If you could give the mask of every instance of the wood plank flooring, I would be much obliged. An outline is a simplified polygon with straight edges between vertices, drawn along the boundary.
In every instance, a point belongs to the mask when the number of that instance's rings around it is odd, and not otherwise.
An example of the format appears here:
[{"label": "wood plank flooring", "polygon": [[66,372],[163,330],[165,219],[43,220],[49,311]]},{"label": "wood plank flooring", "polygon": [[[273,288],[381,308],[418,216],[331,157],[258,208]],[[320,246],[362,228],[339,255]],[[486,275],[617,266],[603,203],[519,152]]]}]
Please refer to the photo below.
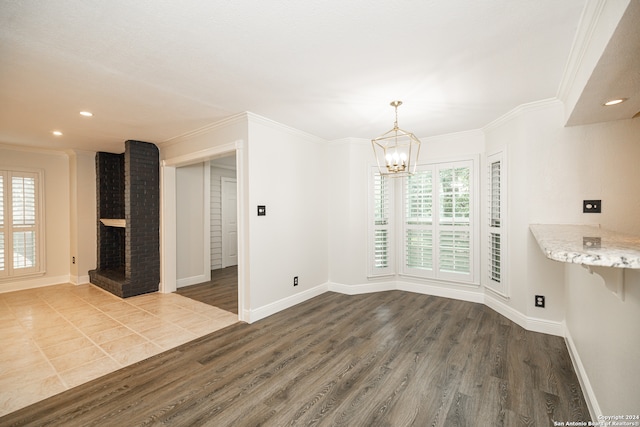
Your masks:
[{"label": "wood plank flooring", "polygon": [[373,426],[550,426],[555,421],[589,421],[589,414],[564,342],[562,338],[527,331],[483,305],[399,291],[391,291],[354,296],[327,293],[250,325],[238,323],[8,415],[0,419],[0,425],[131,426],[135,425],[216,426],[291,426],[296,425]]},{"label": "wood plank flooring", "polygon": [[227,268],[211,270],[211,280],[205,283],[179,288],[175,293],[219,308],[233,313],[238,314],[238,289],[237,266],[227,267]]}]

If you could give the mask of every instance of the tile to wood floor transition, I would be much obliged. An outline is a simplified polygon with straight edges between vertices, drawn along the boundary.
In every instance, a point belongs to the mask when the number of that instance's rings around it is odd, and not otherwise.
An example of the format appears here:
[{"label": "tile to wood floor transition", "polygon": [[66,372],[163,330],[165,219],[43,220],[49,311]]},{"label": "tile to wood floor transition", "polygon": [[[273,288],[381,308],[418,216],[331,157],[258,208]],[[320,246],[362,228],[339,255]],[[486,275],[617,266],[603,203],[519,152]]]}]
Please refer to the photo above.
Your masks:
[{"label": "tile to wood floor transition", "polygon": [[237,322],[237,315],[180,295],[155,293],[122,299],[90,284],[77,286],[68,284],[0,294],[0,416],[11,412],[86,382]]}]

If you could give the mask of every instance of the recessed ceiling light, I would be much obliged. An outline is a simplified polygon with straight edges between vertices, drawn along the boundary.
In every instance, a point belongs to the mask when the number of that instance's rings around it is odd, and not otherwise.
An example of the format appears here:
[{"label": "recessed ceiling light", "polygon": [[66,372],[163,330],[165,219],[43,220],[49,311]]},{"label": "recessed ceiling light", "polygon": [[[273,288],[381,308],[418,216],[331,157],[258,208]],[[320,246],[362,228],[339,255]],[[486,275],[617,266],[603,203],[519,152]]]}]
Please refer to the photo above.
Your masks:
[{"label": "recessed ceiling light", "polygon": [[619,104],[627,100],[629,98],[615,98],[617,99],[612,99],[608,101],[603,104],[605,106],[610,106]]},{"label": "recessed ceiling light", "polygon": [[57,131],[52,131],[52,134],[56,136],[61,136],[64,134],[60,131],[59,131],[55,130]]},{"label": "recessed ceiling light", "polygon": [[85,117],[91,117],[94,115],[91,112],[87,111],[81,111],[80,114],[81,115]]}]

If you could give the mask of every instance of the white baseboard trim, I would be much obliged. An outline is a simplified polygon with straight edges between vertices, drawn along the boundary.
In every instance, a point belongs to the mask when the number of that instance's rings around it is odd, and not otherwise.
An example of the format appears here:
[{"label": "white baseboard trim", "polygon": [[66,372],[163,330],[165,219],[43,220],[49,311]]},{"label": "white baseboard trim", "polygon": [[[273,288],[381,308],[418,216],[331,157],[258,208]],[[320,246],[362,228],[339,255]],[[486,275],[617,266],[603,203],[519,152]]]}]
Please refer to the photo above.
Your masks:
[{"label": "white baseboard trim", "polygon": [[71,279],[70,275],[60,275],[62,276],[45,277],[41,277],[30,279],[0,283],[0,293],[10,292],[55,285],[67,283],[71,283]]},{"label": "white baseboard trim", "polygon": [[402,281],[389,281],[383,282],[352,285],[348,285],[331,282],[328,283],[328,290],[350,295],[393,290],[399,290],[484,304],[495,311],[528,330],[563,337],[564,333],[564,328],[561,322],[528,317],[479,288],[453,288],[440,286],[437,282],[429,283],[418,283]]},{"label": "white baseboard trim", "polygon": [[74,284],[75,285],[89,284],[90,282],[90,277],[87,275],[83,276],[79,276],[71,275],[70,278],[70,283]]},{"label": "white baseboard trim", "polygon": [[560,322],[528,317],[518,311],[478,288],[462,288],[458,289],[440,286],[436,283],[417,283],[401,281],[388,281],[382,282],[349,285],[332,282],[326,283],[255,309],[245,310],[244,317],[249,324],[305,301],[328,291],[336,292],[349,295],[353,295],[394,290],[399,290],[478,303],[482,303],[527,330],[563,337],[565,336],[565,329]]},{"label": "white baseboard trim", "polygon": [[505,304],[488,293],[485,293],[483,302],[487,306],[525,329],[530,331],[543,333],[551,335],[563,337],[564,335],[564,328],[561,322],[529,317],[523,314],[517,310]]},{"label": "white baseboard trim", "polygon": [[210,277],[208,280],[205,274],[201,275],[193,276],[176,280],[176,287],[179,288],[181,287],[193,285],[206,282],[210,280]]},{"label": "white baseboard trim", "polygon": [[568,351],[585,398],[592,420],[596,421],[601,419],[602,412],[597,401],[595,393],[591,385],[585,368],[581,360],[577,349],[565,322],[562,322],[564,332],[564,336]]},{"label": "white baseboard trim", "polygon": [[476,290],[466,289],[455,289],[447,287],[443,287],[436,284],[406,282],[398,281],[395,289],[411,292],[435,296],[448,298],[465,301],[479,303],[484,303],[482,292]]},{"label": "white baseboard trim", "polygon": [[348,295],[354,295],[393,290],[397,289],[396,282],[380,282],[363,284],[355,285],[346,285],[337,283],[329,282],[328,285],[328,290]]},{"label": "white baseboard trim", "polygon": [[326,292],[329,290],[328,282],[295,294],[258,308],[247,311],[245,309],[245,314],[244,318],[248,323],[252,323],[262,319],[310,299]]}]

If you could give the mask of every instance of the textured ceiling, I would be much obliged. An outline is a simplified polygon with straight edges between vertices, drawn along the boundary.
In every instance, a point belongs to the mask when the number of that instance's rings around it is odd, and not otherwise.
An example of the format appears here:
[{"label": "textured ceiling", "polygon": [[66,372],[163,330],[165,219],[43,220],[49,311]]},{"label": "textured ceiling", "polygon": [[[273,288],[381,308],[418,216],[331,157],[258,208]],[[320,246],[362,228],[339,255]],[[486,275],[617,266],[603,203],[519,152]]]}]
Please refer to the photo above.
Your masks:
[{"label": "textured ceiling", "polygon": [[[521,104],[556,96],[586,0],[348,0],[236,0],[114,0],[0,1],[0,143],[121,152],[125,139],[138,139],[158,143],[243,111],[249,111],[329,140],[346,137],[374,138],[394,125],[390,100],[401,99],[399,125],[422,137],[479,128]],[[82,109],[94,112],[93,118],[83,118],[78,114]],[[51,136],[54,128],[64,132],[64,137]]]}]

